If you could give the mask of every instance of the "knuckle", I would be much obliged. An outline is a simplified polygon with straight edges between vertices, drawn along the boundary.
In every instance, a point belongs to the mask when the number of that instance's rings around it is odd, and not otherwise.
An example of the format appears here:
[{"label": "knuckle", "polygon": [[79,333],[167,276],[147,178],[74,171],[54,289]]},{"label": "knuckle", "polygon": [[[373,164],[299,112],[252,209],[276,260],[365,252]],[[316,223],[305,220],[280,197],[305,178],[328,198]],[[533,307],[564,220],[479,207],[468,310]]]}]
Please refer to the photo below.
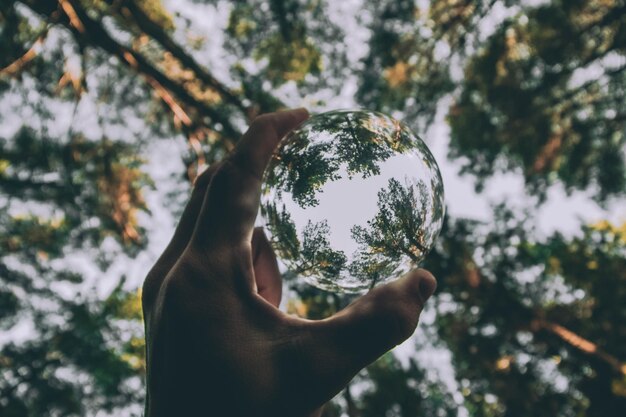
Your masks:
[{"label": "knuckle", "polygon": [[256,252],[263,248],[267,248],[270,247],[270,242],[267,236],[263,227],[255,227],[253,231],[252,240],[252,249]]},{"label": "knuckle", "polygon": [[235,152],[224,161],[223,166],[220,170],[228,179],[237,178],[243,178],[247,180],[261,181],[259,175],[255,173],[252,167],[254,163],[251,159],[250,155],[246,153]]},{"label": "knuckle", "polygon": [[202,189],[207,187],[211,181],[216,171],[218,171],[222,164],[221,163],[217,163],[212,165],[201,173],[196,179],[194,185],[196,189]]},{"label": "knuckle", "polygon": [[255,133],[266,131],[275,132],[274,115],[270,113],[269,114],[265,114],[257,116],[252,122],[250,126],[250,132]]},{"label": "knuckle", "polygon": [[251,126],[257,127],[266,127],[270,124],[272,119],[270,115],[271,114],[261,114],[263,115],[259,115],[254,118],[251,124]]},{"label": "knuckle", "polygon": [[237,180],[237,176],[241,175],[236,164],[231,160],[232,156],[222,162],[218,169],[213,173],[210,185],[210,191],[213,195],[217,194],[217,198],[225,196],[232,192],[233,188],[233,183]]},{"label": "knuckle", "polygon": [[152,306],[156,298],[156,295],[160,287],[159,283],[154,276],[149,275],[144,281],[141,292],[141,300],[143,308],[148,308]]},{"label": "knuckle", "polygon": [[233,160],[233,156],[229,156],[221,162],[219,168],[215,170],[212,176],[214,182],[226,179],[232,177],[236,170],[236,166]]},{"label": "knuckle", "polygon": [[223,274],[229,271],[226,270],[232,255],[232,249],[222,244],[215,242],[214,239],[208,239],[209,244],[204,248],[198,248],[191,246],[186,249],[182,255],[178,263],[176,272],[180,277],[184,277],[188,279],[202,278],[202,282],[207,274],[212,274],[214,273]]},{"label": "knuckle", "polygon": [[197,255],[188,252],[182,255],[178,263],[170,272],[166,278],[164,288],[164,297],[171,306],[188,311],[195,306],[196,300],[201,299],[208,293],[212,291],[211,286],[211,281],[208,276],[208,271],[213,269],[212,262],[206,260],[200,260]]},{"label": "knuckle", "polygon": [[141,296],[142,304],[145,309],[149,309],[155,304],[158,292],[160,291],[163,282],[170,269],[167,265],[160,262],[157,262],[148,273],[141,287]]}]

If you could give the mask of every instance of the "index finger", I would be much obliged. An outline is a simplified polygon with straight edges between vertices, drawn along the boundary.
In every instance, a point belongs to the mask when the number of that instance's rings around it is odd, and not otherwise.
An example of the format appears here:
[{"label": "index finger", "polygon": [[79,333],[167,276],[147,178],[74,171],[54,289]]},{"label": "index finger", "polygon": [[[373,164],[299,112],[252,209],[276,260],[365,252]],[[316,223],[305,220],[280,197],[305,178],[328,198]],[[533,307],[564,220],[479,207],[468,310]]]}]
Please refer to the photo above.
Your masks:
[{"label": "index finger", "polygon": [[296,109],[265,114],[258,117],[253,121],[249,129],[244,135],[237,145],[232,154],[228,159],[241,169],[246,170],[260,179],[273,153],[281,140],[288,132],[292,130],[308,118],[308,111],[303,108]]},{"label": "index finger", "polygon": [[233,152],[224,162],[213,178],[200,213],[193,239],[193,243],[198,246],[205,246],[211,244],[250,242],[260,200],[262,175],[274,151],[282,138],[301,123],[308,117],[308,113],[304,108],[267,114],[256,118],[242,138]]}]

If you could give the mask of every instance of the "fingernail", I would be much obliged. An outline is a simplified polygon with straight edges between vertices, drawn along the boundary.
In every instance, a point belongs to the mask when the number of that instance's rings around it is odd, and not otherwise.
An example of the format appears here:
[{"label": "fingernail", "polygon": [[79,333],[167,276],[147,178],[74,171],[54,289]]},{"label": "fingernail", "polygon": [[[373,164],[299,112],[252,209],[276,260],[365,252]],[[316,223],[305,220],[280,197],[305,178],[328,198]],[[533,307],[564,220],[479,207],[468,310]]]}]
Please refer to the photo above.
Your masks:
[{"label": "fingernail", "polygon": [[419,290],[423,301],[426,301],[434,292],[436,288],[437,284],[434,278],[426,276],[423,276],[419,283]]},{"label": "fingernail", "polygon": [[303,112],[307,115],[307,117],[309,116],[309,112],[307,108],[303,107],[298,107],[300,108],[294,109],[294,111]]}]

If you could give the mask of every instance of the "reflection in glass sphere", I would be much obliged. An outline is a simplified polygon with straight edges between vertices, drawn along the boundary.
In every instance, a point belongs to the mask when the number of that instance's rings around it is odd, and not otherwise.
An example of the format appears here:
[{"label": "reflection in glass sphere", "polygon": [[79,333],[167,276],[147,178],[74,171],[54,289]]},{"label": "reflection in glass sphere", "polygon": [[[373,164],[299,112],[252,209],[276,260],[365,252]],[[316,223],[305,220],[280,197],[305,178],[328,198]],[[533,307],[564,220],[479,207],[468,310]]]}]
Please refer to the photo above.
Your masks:
[{"label": "reflection in glass sphere", "polygon": [[442,180],[437,164],[424,142],[402,123],[381,113],[360,110],[354,111],[343,110],[324,113],[312,117],[283,141],[265,173],[261,202],[261,210],[267,234],[278,257],[291,270],[316,287],[335,292],[361,292],[399,277],[417,265],[432,247],[441,229],[444,215],[444,196]]}]

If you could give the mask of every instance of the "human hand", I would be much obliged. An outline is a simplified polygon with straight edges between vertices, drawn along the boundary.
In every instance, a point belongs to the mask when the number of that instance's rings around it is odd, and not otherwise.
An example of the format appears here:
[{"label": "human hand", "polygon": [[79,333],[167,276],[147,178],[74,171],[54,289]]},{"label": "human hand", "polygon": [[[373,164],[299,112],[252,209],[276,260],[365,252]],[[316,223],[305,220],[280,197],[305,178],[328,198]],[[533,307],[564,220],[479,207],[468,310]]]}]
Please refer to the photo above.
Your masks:
[{"label": "human hand", "polygon": [[374,289],[337,314],[325,320],[311,321],[288,316],[278,309],[281,297],[281,279],[274,254],[262,230],[253,228],[259,204],[262,173],[281,138],[308,117],[306,110],[300,109],[263,115],[256,119],[231,155],[199,176],[172,240],[145,280],[142,299],[146,330],[147,362],[147,388],[146,417],[205,416],[234,417],[292,417],[319,416],[322,406],[343,388],[357,372],[413,333],[423,306],[436,287],[436,280],[425,270],[413,271],[397,281]]}]

